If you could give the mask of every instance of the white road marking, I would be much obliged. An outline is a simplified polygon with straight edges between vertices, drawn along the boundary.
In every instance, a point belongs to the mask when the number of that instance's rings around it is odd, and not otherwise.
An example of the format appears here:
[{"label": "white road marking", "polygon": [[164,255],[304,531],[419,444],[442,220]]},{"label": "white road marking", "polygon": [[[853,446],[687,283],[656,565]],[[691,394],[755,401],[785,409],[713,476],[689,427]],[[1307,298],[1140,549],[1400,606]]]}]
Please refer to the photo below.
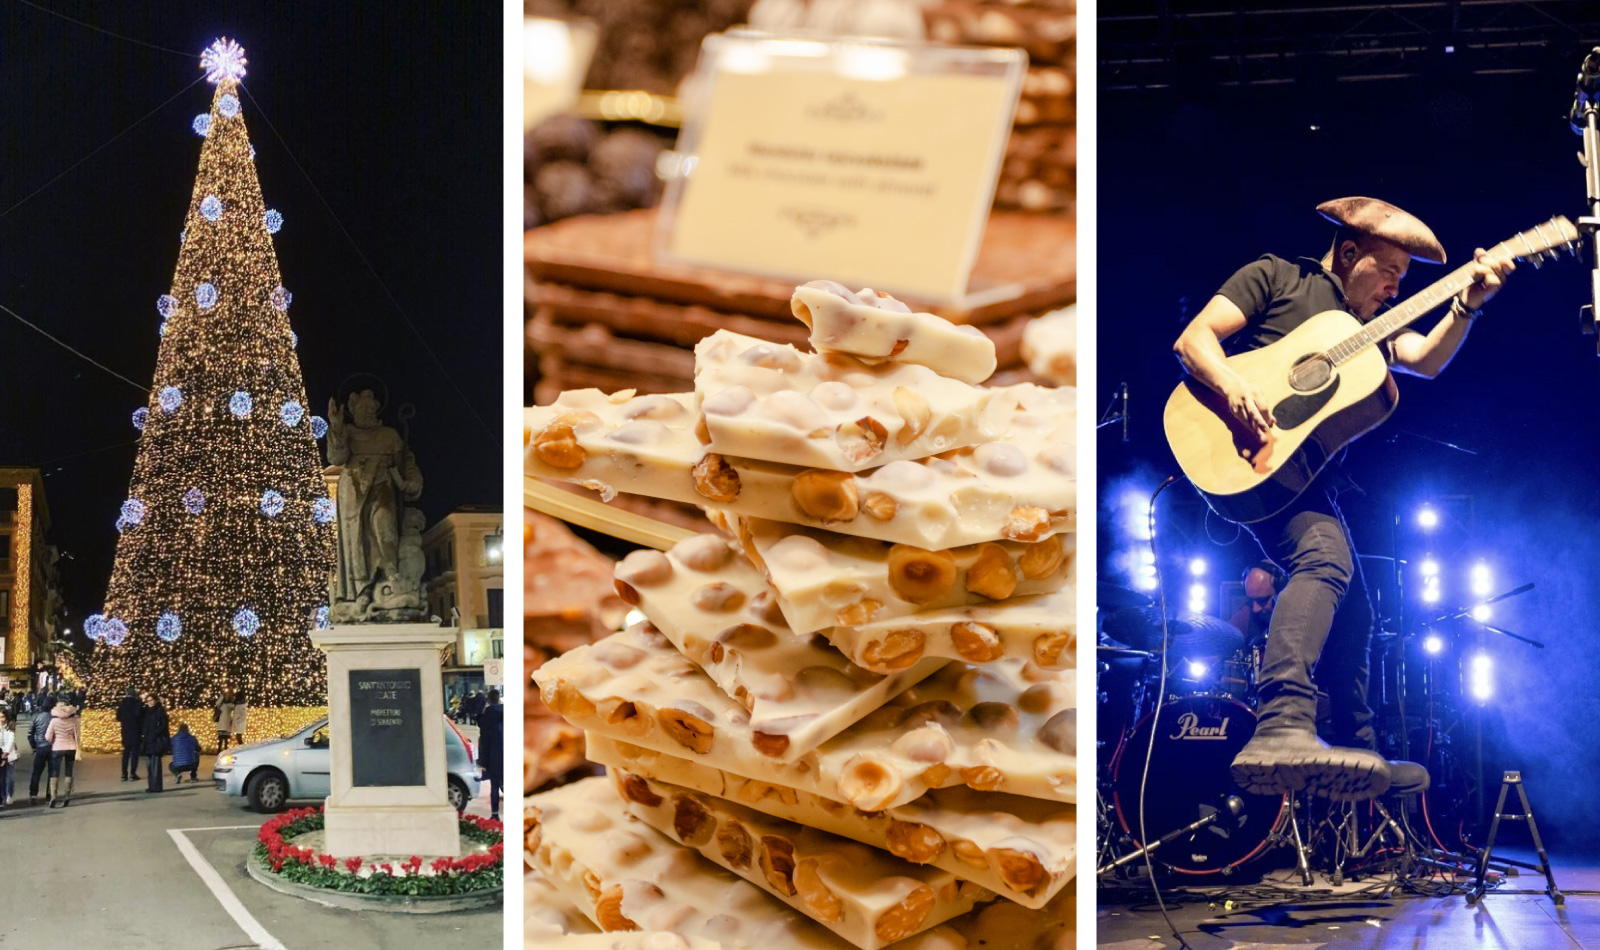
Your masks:
[{"label": "white road marking", "polygon": [[209,828],[166,829],[181,853],[236,924],[263,950],[287,950],[284,944],[271,935],[248,911],[215,869],[186,837],[185,832],[192,831],[233,830],[256,827],[252,825],[240,826],[221,826]]}]

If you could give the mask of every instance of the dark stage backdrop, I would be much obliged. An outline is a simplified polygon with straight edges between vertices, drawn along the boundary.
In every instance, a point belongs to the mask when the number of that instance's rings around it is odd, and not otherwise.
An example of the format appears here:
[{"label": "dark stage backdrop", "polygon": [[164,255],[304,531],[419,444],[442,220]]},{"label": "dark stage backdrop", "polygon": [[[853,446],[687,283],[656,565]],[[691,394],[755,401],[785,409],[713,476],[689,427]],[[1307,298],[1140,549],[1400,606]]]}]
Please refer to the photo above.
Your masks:
[{"label": "dark stage backdrop", "polygon": [[[1560,55],[1540,74],[1221,89],[1107,92],[1099,102],[1099,410],[1117,384],[1126,380],[1134,403],[1129,443],[1104,429],[1098,441],[1102,512],[1099,533],[1103,577],[1121,582],[1116,553],[1131,549],[1128,512],[1115,505],[1131,489],[1147,491],[1175,469],[1160,433],[1161,407],[1180,374],[1169,343],[1233,270],[1263,253],[1321,256],[1332,233],[1312,208],[1332,196],[1369,195],[1393,201],[1430,223],[1455,261],[1555,214],[1584,214],[1578,138],[1565,124],[1579,55]],[[1479,556],[1493,565],[1498,590],[1533,580],[1536,591],[1496,606],[1494,622],[1549,644],[1543,651],[1492,637],[1481,645],[1494,658],[1494,690],[1484,720],[1489,806],[1502,768],[1522,768],[1535,809],[1557,850],[1600,852],[1600,747],[1594,726],[1600,719],[1600,367],[1592,338],[1579,336],[1577,310],[1588,298],[1587,263],[1567,259],[1538,271],[1524,265],[1487,311],[1455,361],[1437,381],[1400,377],[1401,407],[1384,427],[1356,444],[1346,467],[1366,493],[1345,503],[1358,546],[1367,554],[1413,556],[1423,544],[1410,518],[1420,500],[1471,495],[1470,508],[1455,502],[1441,561],[1457,573]],[[1205,513],[1192,491],[1180,485],[1162,498],[1161,540],[1168,554],[1205,555],[1229,578],[1260,555],[1248,535]],[[1181,608],[1189,582],[1177,562],[1164,566],[1172,606]],[[1446,271],[1416,263],[1401,289],[1407,296]],[[1457,626],[1454,650],[1479,649],[1478,634]],[[1452,740],[1470,762],[1475,737],[1464,727]],[[1460,444],[1478,455],[1452,451],[1414,436]],[[1454,578],[1447,603],[1466,596]],[[1525,831],[1513,828],[1509,840],[1525,843]]]}]

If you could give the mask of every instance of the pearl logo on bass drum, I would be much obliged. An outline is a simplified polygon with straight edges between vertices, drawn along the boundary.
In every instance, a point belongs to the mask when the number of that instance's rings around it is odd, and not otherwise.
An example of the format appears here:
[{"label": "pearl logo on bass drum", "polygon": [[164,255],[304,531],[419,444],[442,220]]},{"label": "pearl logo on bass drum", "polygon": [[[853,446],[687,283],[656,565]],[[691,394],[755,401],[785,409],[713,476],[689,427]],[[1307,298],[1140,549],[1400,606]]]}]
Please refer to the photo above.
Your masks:
[{"label": "pearl logo on bass drum", "polygon": [[1228,717],[1222,717],[1218,726],[1200,726],[1197,714],[1191,711],[1183,713],[1177,720],[1177,731],[1168,738],[1175,740],[1222,741],[1227,739]]}]

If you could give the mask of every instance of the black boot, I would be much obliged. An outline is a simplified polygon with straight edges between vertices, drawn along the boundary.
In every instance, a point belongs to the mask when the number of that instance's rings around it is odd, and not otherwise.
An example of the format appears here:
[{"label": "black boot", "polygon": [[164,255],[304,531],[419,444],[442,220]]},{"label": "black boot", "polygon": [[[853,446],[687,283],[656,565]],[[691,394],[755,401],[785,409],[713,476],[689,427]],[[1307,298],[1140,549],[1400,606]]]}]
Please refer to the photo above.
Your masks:
[{"label": "black boot", "polygon": [[1327,745],[1308,730],[1285,728],[1259,731],[1234,759],[1231,769],[1232,780],[1247,793],[1272,795],[1291,794],[1303,791],[1338,801],[1361,801],[1376,797],[1388,790],[1391,780],[1389,764],[1371,751]]},{"label": "black boot", "polygon": [[1430,776],[1425,767],[1417,763],[1403,760],[1391,760],[1387,762],[1391,775],[1391,781],[1387,793],[1392,796],[1414,795],[1426,791],[1430,785]]}]

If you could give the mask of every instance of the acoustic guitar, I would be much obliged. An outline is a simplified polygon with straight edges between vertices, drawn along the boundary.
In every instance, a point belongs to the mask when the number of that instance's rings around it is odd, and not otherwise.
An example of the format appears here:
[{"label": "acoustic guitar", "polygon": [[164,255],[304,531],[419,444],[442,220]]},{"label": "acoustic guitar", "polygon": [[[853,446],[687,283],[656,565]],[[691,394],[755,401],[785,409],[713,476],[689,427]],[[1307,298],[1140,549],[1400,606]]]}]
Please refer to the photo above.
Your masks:
[{"label": "acoustic guitar", "polygon": [[[1264,438],[1232,415],[1225,398],[1191,377],[1179,385],[1166,403],[1163,422],[1167,441],[1183,472],[1215,512],[1238,523],[1258,522],[1282,511],[1300,495],[1336,452],[1385,420],[1398,403],[1398,390],[1379,346],[1380,342],[1459,294],[1472,284],[1471,264],[1459,268],[1366,324],[1344,311],[1324,311],[1272,344],[1226,358],[1227,365],[1262,390],[1276,420]],[[1490,252],[1539,265],[1546,256],[1555,257],[1562,246],[1572,251],[1580,234],[1566,218],[1559,216],[1496,245]]]}]

